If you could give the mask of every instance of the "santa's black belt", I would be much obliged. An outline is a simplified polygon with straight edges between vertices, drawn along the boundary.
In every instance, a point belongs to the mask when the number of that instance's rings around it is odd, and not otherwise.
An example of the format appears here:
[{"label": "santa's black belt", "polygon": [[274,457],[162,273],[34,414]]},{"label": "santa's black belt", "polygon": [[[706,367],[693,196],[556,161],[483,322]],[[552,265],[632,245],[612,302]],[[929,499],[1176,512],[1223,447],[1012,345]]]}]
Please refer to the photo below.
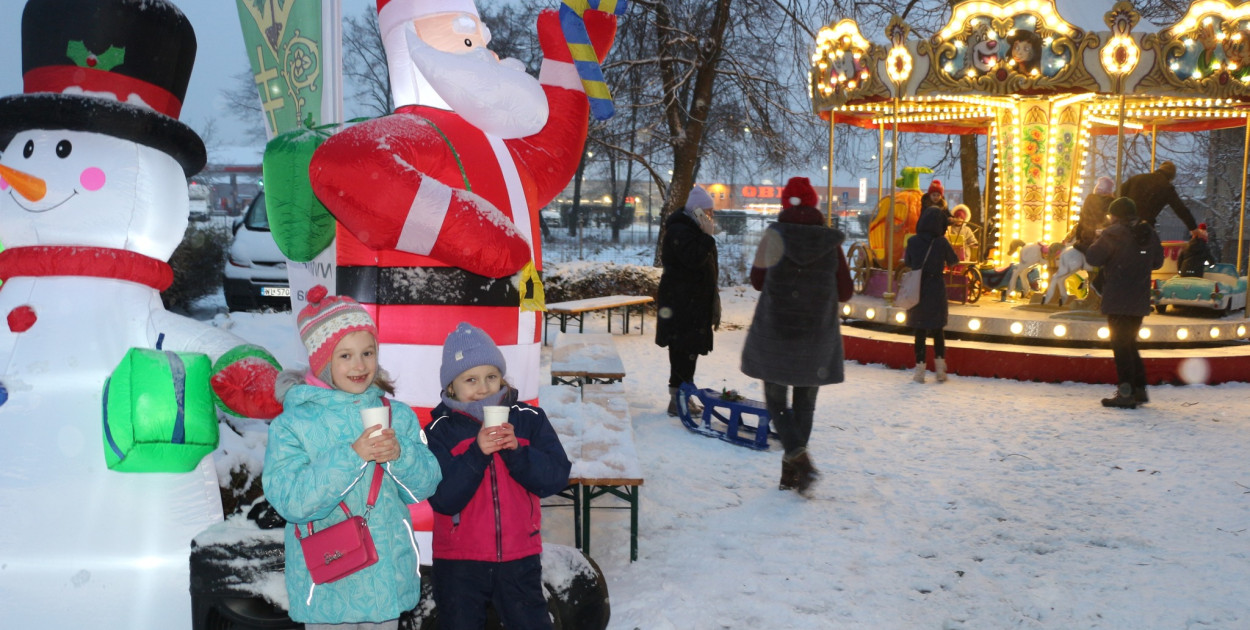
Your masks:
[{"label": "santa's black belt", "polygon": [[492,278],[453,267],[357,267],[338,267],[336,278],[338,294],[350,296],[361,303],[384,305],[437,305],[516,306],[520,305],[521,295],[513,283],[515,277]]}]

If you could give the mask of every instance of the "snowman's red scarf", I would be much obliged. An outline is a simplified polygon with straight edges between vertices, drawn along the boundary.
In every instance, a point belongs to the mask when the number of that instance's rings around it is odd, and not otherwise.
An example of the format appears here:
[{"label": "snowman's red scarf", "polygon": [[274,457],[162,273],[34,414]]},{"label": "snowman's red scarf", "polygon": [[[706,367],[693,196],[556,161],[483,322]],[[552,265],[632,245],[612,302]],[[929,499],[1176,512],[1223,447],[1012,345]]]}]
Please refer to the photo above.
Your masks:
[{"label": "snowman's red scarf", "polygon": [[173,280],[172,268],[165,262],[131,251],[97,247],[57,246],[28,246],[10,248],[0,252],[0,282],[15,277],[80,276],[118,279],[138,283],[163,291],[171,285]]}]

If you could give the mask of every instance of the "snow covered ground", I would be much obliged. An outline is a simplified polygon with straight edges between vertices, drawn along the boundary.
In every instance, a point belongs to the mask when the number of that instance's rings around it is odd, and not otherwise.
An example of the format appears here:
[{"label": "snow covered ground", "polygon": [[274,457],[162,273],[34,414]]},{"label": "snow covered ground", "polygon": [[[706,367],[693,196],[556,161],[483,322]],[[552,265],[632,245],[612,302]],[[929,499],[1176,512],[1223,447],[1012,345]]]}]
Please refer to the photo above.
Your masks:
[{"label": "snow covered ground", "polygon": [[[1025,383],[954,376],[946,384],[913,384],[909,372],[848,363],[846,383],[821,389],[811,449],[823,476],[810,499],[778,490],[780,447],[761,453],[691,433],[666,414],[667,353],[653,344],[654,317],[647,317],[647,334],[616,335],[615,341],[628,372],[625,382],[645,484],[641,489],[639,561],[629,563],[628,511],[598,510],[593,519],[592,555],[608,578],[612,609],[611,629],[640,630],[743,628],[794,629],[1113,629],[1250,628],[1250,422],[1245,411],[1250,384],[1153,388],[1151,405],[1132,411],[1102,409],[1097,399],[1110,393],[1107,386]],[[738,372],[739,357],[757,294],[747,286],[723,289],[725,324],[716,337],[716,350],[698,365],[698,386],[735,389],[752,398],[762,399],[762,385]],[[272,349],[286,367],[306,362],[290,313],[217,315],[217,323]],[[572,513],[565,507],[546,512],[546,540],[573,545]],[[261,457],[254,440],[233,444],[234,457]],[[587,332],[603,332],[607,325],[600,319],[586,322]]]}]

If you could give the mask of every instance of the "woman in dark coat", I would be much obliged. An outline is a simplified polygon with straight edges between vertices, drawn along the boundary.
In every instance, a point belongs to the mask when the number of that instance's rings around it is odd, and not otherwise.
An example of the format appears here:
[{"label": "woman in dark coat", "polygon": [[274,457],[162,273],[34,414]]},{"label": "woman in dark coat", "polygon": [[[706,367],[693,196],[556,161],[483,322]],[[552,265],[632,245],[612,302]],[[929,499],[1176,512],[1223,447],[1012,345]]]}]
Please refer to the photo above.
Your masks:
[{"label": "woman in dark coat", "polygon": [[[783,210],[761,238],[751,272],[752,285],[761,292],[742,353],[741,368],[744,374],[764,381],[765,405],[784,448],[780,490],[796,489],[805,496],[818,474],[807,451],[819,386],[843,382],[843,353],[838,302],[849,300],[853,293],[850,274],[841,246],[846,236],[838,230],[826,227],[823,214],[815,207],[820,200],[806,177],[791,178],[782,192]],[[793,386],[793,407],[787,401]]]},{"label": "woman in dark coat", "polygon": [[1067,240],[1073,241],[1073,247],[1084,254],[1088,248],[1096,239],[1099,231],[1107,222],[1107,213],[1109,205],[1113,199],[1111,195],[1114,189],[1114,183],[1109,177],[1103,176],[1098,179],[1095,189],[1086,198],[1081,207],[1080,219]]},{"label": "woman in dark coat", "polygon": [[903,263],[910,269],[923,269],[919,302],[907,311],[907,321],[914,329],[916,365],[914,375],[914,381],[924,383],[926,370],[925,349],[926,336],[932,336],[934,341],[935,368],[936,380],[943,383],[946,379],[944,328],[948,317],[948,305],[944,274],[945,267],[960,262],[956,253],[945,237],[947,222],[944,210],[933,205],[923,210],[917,225],[917,233],[908,240]]},{"label": "woman in dark coat", "polygon": [[1127,196],[1112,201],[1109,210],[1114,222],[1104,230],[1086,253],[1087,262],[1101,267],[1104,279],[1101,306],[1101,311],[1107,318],[1117,375],[1118,389],[1114,397],[1101,400],[1104,407],[1133,408],[1148,401],[1145,368],[1137,347],[1138,334],[1144,318],[1151,310],[1150,289],[1151,271],[1162,267],[1164,255],[1159,236],[1150,223],[1138,219],[1134,201]]},{"label": "woman in dark coat", "polygon": [[719,327],[721,310],[718,287],[717,245],[714,238],[715,226],[711,217],[713,205],[711,196],[698,185],[691,190],[683,211],[672,213],[666,223],[666,231],[661,250],[662,273],[656,301],[657,310],[656,345],[668,348],[670,365],[668,414],[677,417],[677,390],[683,382],[693,383],[698,356],[708,354],[713,348],[713,329]]}]

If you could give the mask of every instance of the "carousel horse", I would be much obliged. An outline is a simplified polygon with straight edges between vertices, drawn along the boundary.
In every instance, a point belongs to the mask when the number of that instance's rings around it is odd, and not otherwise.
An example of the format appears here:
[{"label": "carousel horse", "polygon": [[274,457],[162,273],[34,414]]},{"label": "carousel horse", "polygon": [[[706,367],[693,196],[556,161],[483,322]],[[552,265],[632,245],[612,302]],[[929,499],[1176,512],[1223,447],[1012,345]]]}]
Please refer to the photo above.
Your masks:
[{"label": "carousel horse", "polygon": [[1011,279],[1007,286],[1008,290],[1015,290],[1019,278],[1023,278],[1024,288],[1020,292],[1022,296],[1031,291],[1027,278],[1030,270],[1045,263],[1049,266],[1058,268],[1052,276],[1051,281],[1043,302],[1049,302],[1057,288],[1061,305],[1068,295],[1063,284],[1069,276],[1081,270],[1092,271],[1092,267],[1086,265],[1084,255],[1079,251],[1061,242],[1048,245],[1040,243],[1025,244],[1023,240],[1017,239],[1010,244],[1008,256],[1020,251],[1020,262],[1013,271]]},{"label": "carousel horse", "polygon": [[[1065,241],[1052,246],[1051,260],[1057,260],[1056,270],[1052,275],[1043,303],[1049,303],[1053,296],[1057,294],[1059,298],[1059,305],[1062,306],[1068,297],[1066,286],[1066,280],[1075,273],[1084,270],[1088,274],[1093,272],[1094,267],[1087,264],[1084,254],[1079,250],[1068,246]],[[1053,251],[1056,247],[1060,248],[1058,252]]]},{"label": "carousel horse", "polygon": [[1014,266],[1010,279],[1006,286],[1007,291],[1015,291],[1017,286],[1021,286],[1019,293],[1023,296],[1032,293],[1032,288],[1028,280],[1028,274],[1034,268],[1038,267],[1047,260],[1046,256],[1050,247],[1039,243],[1026,244],[1023,240],[1017,239],[1011,242],[1007,255],[1010,257],[1018,251],[1020,252],[1020,262]]}]

